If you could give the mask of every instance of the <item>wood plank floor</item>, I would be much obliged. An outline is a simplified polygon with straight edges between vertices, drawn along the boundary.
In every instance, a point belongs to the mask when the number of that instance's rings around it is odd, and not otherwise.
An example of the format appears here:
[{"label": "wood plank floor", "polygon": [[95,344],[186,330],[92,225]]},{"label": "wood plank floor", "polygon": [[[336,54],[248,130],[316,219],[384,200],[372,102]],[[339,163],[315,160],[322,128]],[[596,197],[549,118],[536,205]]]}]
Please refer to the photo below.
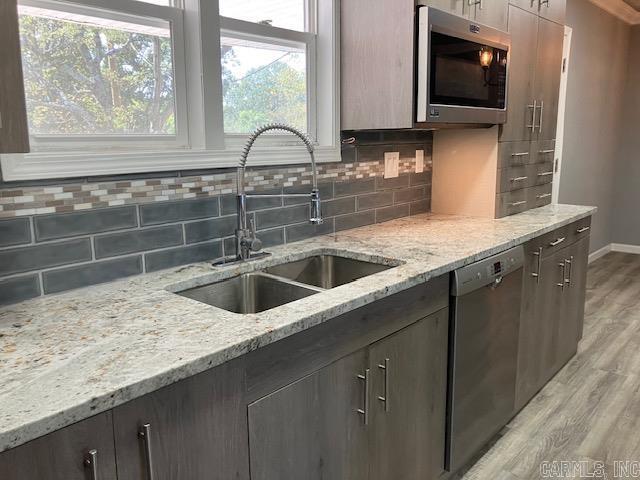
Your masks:
[{"label": "wood plank floor", "polygon": [[578,469],[587,468],[589,472],[606,473],[594,478],[633,478],[629,476],[614,476],[614,467],[620,467],[619,461],[640,461],[640,255],[611,253],[589,265],[584,335],[579,347],[578,353],[524,409],[511,421],[491,448],[461,477],[465,480],[522,480],[542,478],[541,462],[553,462],[550,467],[560,467],[559,461],[584,462],[580,465],[571,465],[572,475],[559,478],[581,478]]}]

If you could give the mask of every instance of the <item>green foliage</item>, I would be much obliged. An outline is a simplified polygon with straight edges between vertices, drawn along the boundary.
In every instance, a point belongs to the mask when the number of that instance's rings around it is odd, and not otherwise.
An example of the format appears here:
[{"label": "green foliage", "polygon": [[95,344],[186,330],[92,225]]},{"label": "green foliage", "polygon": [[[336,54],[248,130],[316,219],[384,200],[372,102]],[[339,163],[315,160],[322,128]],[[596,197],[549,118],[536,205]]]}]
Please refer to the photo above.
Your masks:
[{"label": "green foliage", "polygon": [[160,37],[22,14],[20,21],[27,103],[30,131],[37,134],[124,134],[175,133],[173,81],[171,43],[169,38]]},{"label": "green foliage", "polygon": [[282,59],[265,66],[251,69],[241,79],[235,79],[231,69],[232,65],[236,62],[232,49],[227,49],[222,55],[224,117],[225,129],[226,133],[246,133],[265,123],[279,122],[288,123],[305,131],[307,127],[306,94],[306,82],[305,73],[294,69]]}]

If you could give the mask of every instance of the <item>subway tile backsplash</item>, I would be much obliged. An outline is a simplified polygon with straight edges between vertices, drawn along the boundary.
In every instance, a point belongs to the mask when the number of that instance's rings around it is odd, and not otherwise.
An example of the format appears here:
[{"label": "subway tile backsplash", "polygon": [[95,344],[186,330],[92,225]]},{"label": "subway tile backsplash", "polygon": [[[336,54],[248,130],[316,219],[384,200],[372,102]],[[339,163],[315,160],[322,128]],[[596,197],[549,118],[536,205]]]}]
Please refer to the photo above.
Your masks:
[{"label": "subway tile backsplash", "polygon": [[[13,187],[8,183],[0,184],[0,304],[8,304],[39,296],[200,261],[207,261],[235,253],[236,208],[234,191],[235,171],[212,170],[196,173],[126,176],[109,179],[54,182],[50,184],[41,181]],[[320,164],[318,170],[325,222],[321,225],[310,225],[308,200],[301,198],[250,199],[248,207],[265,248],[311,237],[430,211],[431,181],[431,134],[427,132],[344,132],[343,139],[354,137],[355,142],[343,145],[343,161],[335,164]],[[309,191],[310,169],[307,165],[247,169],[248,192],[275,193],[305,193]],[[400,177],[383,179],[385,151],[400,151]],[[415,149],[425,149],[425,172],[415,173]]]}]

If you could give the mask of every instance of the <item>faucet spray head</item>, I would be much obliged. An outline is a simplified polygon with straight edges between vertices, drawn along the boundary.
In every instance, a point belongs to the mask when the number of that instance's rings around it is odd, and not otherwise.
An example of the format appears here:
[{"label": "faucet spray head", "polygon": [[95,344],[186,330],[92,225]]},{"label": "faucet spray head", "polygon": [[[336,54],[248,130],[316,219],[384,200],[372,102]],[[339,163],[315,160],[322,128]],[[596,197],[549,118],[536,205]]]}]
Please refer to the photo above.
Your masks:
[{"label": "faucet spray head", "polygon": [[310,223],[313,224],[318,225],[323,223],[321,204],[320,193],[318,189],[314,188],[311,193],[311,210]]}]

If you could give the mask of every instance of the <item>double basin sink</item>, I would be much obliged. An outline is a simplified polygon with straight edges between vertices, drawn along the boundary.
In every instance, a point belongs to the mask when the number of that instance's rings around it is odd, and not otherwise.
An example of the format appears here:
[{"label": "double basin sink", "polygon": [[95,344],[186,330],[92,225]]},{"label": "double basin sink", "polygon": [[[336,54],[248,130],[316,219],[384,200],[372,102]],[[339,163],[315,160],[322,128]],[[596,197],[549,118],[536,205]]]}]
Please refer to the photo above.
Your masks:
[{"label": "double basin sink", "polygon": [[176,292],[179,295],[235,313],[244,314],[259,313],[356,280],[389,269],[395,266],[349,258],[335,255],[315,255],[304,259],[270,267],[254,272],[242,274],[222,281]]}]

